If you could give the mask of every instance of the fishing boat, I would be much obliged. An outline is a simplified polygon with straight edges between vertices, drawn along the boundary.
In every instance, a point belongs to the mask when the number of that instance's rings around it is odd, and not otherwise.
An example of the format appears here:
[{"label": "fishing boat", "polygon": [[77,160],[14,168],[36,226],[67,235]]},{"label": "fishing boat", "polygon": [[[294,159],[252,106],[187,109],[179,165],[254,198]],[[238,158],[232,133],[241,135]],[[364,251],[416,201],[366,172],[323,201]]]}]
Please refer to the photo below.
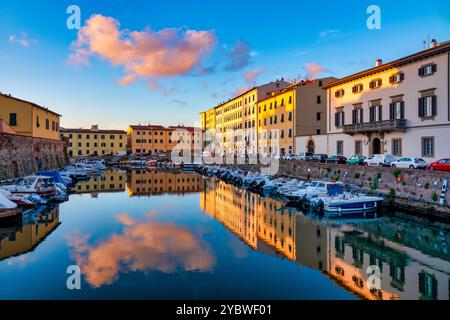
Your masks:
[{"label": "fishing boat", "polygon": [[8,191],[14,194],[35,194],[40,196],[45,199],[52,200],[58,199],[58,196],[61,192],[63,185],[57,186],[55,182],[52,177],[33,175],[35,176],[28,176],[21,179],[18,183],[13,185],[1,186],[0,188]]}]

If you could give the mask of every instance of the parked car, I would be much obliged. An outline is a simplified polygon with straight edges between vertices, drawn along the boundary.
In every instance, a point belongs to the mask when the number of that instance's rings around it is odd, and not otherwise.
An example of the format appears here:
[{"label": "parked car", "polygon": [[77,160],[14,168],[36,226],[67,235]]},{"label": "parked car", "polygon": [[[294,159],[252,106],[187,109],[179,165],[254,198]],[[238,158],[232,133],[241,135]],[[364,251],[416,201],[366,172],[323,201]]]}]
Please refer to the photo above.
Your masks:
[{"label": "parked car", "polygon": [[427,164],[424,160],[420,158],[416,158],[404,157],[392,162],[391,167],[396,168],[400,168],[421,169],[425,169],[427,168]]},{"label": "parked car", "polygon": [[386,167],[384,166],[390,167],[391,165],[396,159],[392,154],[375,154],[364,160],[364,164],[368,166],[373,166]]},{"label": "parked car", "polygon": [[327,158],[326,163],[342,164],[346,164],[347,162],[347,158],[343,156],[334,155]]},{"label": "parked car", "polygon": [[354,156],[347,160],[347,164],[352,165],[364,165],[364,161],[366,158],[365,156],[359,155],[354,155]]},{"label": "parked car", "polygon": [[324,163],[328,158],[329,157],[325,154],[314,154],[314,155],[310,157],[307,161],[315,162],[319,162]]},{"label": "parked car", "polygon": [[442,159],[438,161],[431,163],[428,167],[429,170],[434,171],[450,171],[450,158],[446,159]]},{"label": "parked car", "polygon": [[302,152],[298,154],[298,159],[301,160],[306,161],[307,159],[311,159],[311,158],[313,155],[313,153],[306,152]]}]

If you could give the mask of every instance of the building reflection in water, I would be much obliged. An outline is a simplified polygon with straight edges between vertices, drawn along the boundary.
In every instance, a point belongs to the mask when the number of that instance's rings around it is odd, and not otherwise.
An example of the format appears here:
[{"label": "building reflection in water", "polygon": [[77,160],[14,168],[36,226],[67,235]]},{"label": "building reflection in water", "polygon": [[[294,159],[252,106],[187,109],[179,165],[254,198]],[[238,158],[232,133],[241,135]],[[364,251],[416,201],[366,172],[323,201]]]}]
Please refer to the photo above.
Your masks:
[{"label": "building reflection in water", "polygon": [[125,191],[126,179],[127,176],[126,171],[118,170],[106,170],[100,175],[95,175],[90,177],[89,180],[83,181],[79,181],[73,189],[73,193],[84,194],[89,193],[93,197],[97,197],[99,193],[117,192],[121,192]]},{"label": "building reflection in water", "polygon": [[150,171],[146,170],[132,170],[127,173],[127,192],[130,197],[139,196],[144,196],[159,195],[168,193],[173,194],[181,194],[197,192],[201,191],[203,186],[202,179],[199,175],[187,172],[182,172],[178,173],[174,172],[154,170]]},{"label": "building reflection in water", "polygon": [[[449,280],[450,270],[450,257],[447,247],[450,237],[448,230],[444,231],[428,225],[424,228],[418,224],[396,218],[386,217],[375,221],[355,222],[327,222],[315,220],[285,208],[283,203],[273,199],[266,199],[245,190],[241,190],[218,180],[210,179],[204,181],[204,189],[200,197],[200,205],[202,210],[219,221],[252,248],[266,253],[279,255],[292,261],[320,271],[337,284],[363,299],[401,300],[434,299],[446,300],[450,298]],[[369,288],[367,270],[369,266],[378,266],[381,273],[381,286],[379,290]]]},{"label": "building reflection in water", "polygon": [[3,222],[0,225],[0,261],[8,258],[22,255],[32,251],[48,236],[60,225],[59,216],[59,207],[39,207],[41,208],[25,211],[15,221]]}]

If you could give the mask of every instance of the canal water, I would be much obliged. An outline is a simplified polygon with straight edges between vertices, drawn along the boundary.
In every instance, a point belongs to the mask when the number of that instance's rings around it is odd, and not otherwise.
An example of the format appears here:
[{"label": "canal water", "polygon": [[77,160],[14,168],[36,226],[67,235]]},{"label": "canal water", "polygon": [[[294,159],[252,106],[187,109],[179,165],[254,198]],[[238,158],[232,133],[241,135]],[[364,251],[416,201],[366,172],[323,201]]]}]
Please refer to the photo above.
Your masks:
[{"label": "canal water", "polygon": [[[194,173],[179,173],[113,170],[78,184],[68,201],[59,205],[26,212],[16,221],[0,224],[0,299],[376,299],[449,300],[450,254],[448,250],[450,235],[448,225],[388,216],[372,220],[327,221],[285,208],[284,203],[248,192],[214,179],[205,179]],[[69,290],[67,284],[76,285],[76,275],[66,273],[70,266],[78,266],[81,270],[79,290]],[[377,288],[370,288],[369,283],[378,284]],[[369,278],[371,272],[376,272],[375,278]]]}]

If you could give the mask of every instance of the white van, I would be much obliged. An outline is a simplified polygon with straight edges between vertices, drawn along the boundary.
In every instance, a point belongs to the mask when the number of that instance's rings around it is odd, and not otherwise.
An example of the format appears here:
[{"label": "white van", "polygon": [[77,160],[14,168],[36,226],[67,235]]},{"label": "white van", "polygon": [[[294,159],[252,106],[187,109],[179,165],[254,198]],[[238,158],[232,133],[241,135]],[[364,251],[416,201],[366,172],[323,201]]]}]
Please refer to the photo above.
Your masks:
[{"label": "white van", "polygon": [[396,161],[396,158],[391,154],[375,154],[364,160],[364,164],[368,166],[391,167],[392,162]]}]

